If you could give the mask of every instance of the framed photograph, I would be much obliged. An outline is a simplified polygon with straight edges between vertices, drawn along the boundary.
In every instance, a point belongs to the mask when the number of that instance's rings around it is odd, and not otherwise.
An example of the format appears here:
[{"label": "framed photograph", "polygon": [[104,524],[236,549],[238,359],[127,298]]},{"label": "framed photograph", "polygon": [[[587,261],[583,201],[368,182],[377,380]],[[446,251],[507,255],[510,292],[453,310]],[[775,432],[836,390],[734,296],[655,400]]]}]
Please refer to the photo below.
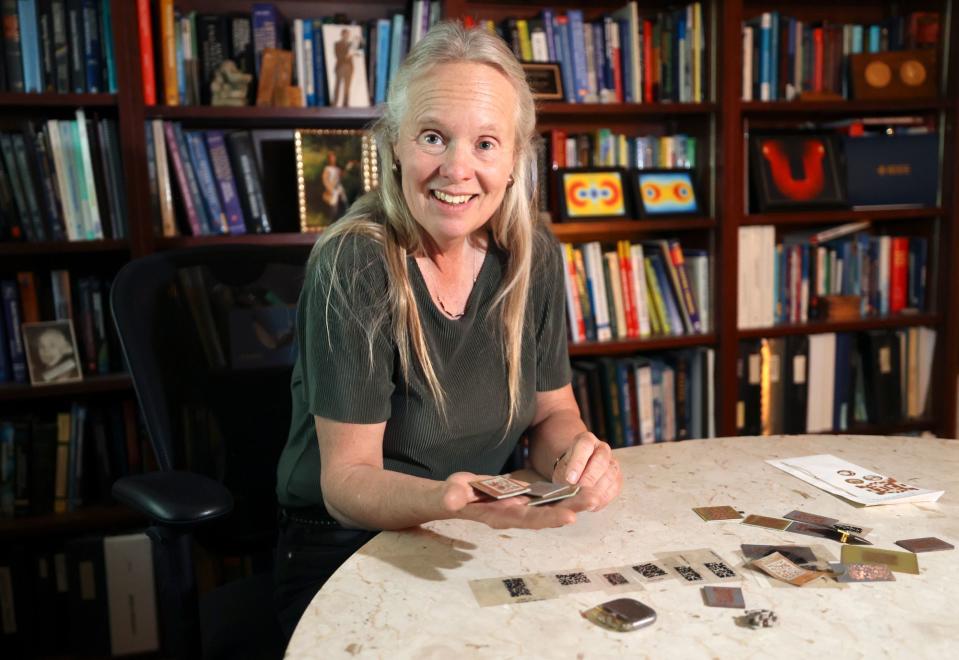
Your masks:
[{"label": "framed photograph", "polygon": [[82,375],[79,356],[72,320],[59,320],[50,322],[22,323],[22,330],[31,384],[38,385],[82,381]]},{"label": "framed photograph", "polygon": [[533,93],[533,97],[537,100],[558,101],[564,101],[564,92],[562,82],[561,65],[557,62],[534,63],[525,62],[521,64],[526,74],[527,80]]},{"label": "framed photograph", "polygon": [[300,229],[304,232],[319,231],[343,215],[355,199],[377,186],[377,164],[374,141],[371,135],[365,131],[349,129],[303,129],[295,131],[294,139],[299,205]]},{"label": "framed photograph", "polygon": [[693,169],[642,169],[631,171],[631,178],[638,211],[642,217],[652,217],[697,214],[702,212]]},{"label": "framed photograph", "polygon": [[365,46],[362,27],[358,25],[333,24],[322,26],[322,34],[329,107],[370,107],[370,97],[366,72]]},{"label": "framed photograph", "polygon": [[593,219],[626,219],[630,217],[630,207],[625,184],[625,172],[617,168],[600,169],[584,168],[571,168],[557,170],[557,175],[560,219],[571,221]]},{"label": "framed photograph", "polygon": [[847,205],[836,136],[831,134],[799,133],[768,133],[750,135],[750,166],[752,177],[752,195],[759,212],[793,209],[840,208]]}]

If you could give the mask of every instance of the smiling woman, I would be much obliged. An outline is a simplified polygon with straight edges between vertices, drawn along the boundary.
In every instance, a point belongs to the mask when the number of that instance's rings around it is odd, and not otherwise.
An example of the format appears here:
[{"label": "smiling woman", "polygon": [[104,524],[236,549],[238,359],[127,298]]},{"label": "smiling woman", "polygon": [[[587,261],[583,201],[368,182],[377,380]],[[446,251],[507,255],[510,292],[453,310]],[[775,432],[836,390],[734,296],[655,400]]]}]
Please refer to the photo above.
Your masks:
[{"label": "smiling woman", "polygon": [[[619,493],[622,479],[608,446],[586,430],[572,394],[565,332],[563,270],[558,243],[538,224],[529,168],[535,161],[535,118],[533,101],[523,70],[504,42],[492,33],[446,22],[438,24],[413,48],[391,82],[385,112],[373,129],[385,175],[378,188],[357,200],[343,218],[329,227],[314,247],[297,313],[298,356],[293,375],[293,416],[288,441],[279,463],[277,493],[283,513],[276,565],[277,607],[281,621],[290,632],[310,599],[334,569],[371,536],[369,530],[400,529],[447,517],[475,520],[496,528],[517,527],[535,529],[572,524],[578,511],[601,509]],[[530,507],[526,496],[495,501],[472,488],[470,481],[500,473],[522,435],[529,437],[531,466],[551,481],[580,485],[579,495],[550,506]]]}]

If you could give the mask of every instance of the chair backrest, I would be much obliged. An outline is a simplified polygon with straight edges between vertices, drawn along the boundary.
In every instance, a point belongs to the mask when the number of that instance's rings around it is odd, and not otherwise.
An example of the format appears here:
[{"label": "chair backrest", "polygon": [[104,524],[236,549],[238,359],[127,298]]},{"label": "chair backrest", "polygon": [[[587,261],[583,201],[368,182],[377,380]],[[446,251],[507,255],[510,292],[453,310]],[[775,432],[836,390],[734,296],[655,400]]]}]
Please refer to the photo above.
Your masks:
[{"label": "chair backrest", "polygon": [[310,246],[274,246],[224,245],[157,253],[128,263],[116,276],[111,293],[111,308],[159,469],[185,469],[217,478],[231,491],[236,502],[234,523],[245,528],[273,525],[275,517],[275,467],[288,433],[291,412],[290,377],[295,356],[294,314]]}]

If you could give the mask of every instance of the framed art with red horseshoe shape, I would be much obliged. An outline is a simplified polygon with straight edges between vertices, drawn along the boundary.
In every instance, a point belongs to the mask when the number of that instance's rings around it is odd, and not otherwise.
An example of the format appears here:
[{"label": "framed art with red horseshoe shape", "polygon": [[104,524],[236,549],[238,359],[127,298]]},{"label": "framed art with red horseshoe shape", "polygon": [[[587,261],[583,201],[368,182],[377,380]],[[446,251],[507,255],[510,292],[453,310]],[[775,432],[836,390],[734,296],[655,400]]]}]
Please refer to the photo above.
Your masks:
[{"label": "framed art with red horseshoe shape", "polygon": [[847,206],[837,139],[833,134],[813,133],[770,133],[750,135],[750,166],[752,173],[752,197],[759,212],[823,208],[841,208]]},{"label": "framed art with red horseshoe shape", "polygon": [[556,175],[559,203],[560,219],[564,221],[629,219],[633,217],[625,176],[625,171],[617,168],[598,169],[592,168],[571,168],[557,170]]},{"label": "framed art with red horseshoe shape", "polygon": [[633,193],[636,200],[637,211],[643,218],[702,214],[701,200],[698,195],[693,170],[687,169],[638,169],[630,172]]}]

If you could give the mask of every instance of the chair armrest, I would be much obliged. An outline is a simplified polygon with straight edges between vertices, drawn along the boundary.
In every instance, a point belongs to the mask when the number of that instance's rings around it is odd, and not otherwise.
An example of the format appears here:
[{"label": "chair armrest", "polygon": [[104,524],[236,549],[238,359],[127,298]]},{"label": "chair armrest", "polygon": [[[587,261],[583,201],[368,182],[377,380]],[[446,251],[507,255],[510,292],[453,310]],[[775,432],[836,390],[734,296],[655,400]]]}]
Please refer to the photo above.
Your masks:
[{"label": "chair armrest", "polygon": [[233,498],[229,491],[220,483],[203,475],[181,471],[158,471],[121,478],[113,484],[112,493],[117,500],[163,525],[176,526],[191,526],[221,518],[233,510]]}]

